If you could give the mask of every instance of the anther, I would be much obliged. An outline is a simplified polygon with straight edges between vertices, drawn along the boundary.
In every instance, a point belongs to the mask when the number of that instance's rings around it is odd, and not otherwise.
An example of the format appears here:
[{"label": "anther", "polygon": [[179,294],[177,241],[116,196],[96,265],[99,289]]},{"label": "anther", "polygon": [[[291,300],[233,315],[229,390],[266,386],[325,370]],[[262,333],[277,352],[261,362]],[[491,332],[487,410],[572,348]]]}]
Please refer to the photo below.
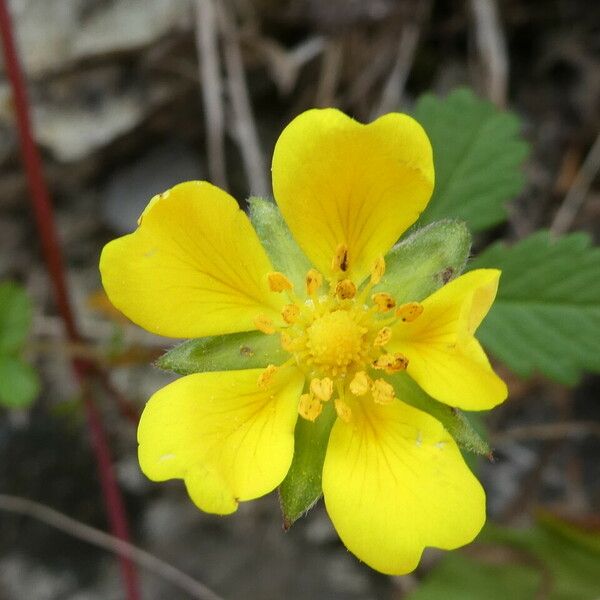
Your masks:
[{"label": "anther", "polygon": [[381,256],[376,259],[371,269],[371,284],[376,285],[380,282],[385,272],[385,259]]},{"label": "anther", "polygon": [[350,391],[353,395],[358,396],[362,396],[366,394],[369,390],[371,386],[371,381],[367,374],[363,371],[358,371],[354,376],[349,386]]},{"label": "anther", "polygon": [[341,300],[354,298],[356,294],[356,286],[351,280],[347,279],[343,279],[336,284],[335,292],[338,298],[343,299]]},{"label": "anther", "polygon": [[298,414],[305,419],[314,422],[321,413],[323,408],[321,402],[316,398],[310,394],[301,394],[298,406]]},{"label": "anther", "polygon": [[325,377],[321,379],[313,378],[310,383],[310,393],[323,402],[329,401],[333,393],[333,382],[329,377]]},{"label": "anther", "polygon": [[396,305],[395,301],[391,295],[385,292],[381,292],[373,295],[372,300],[378,312],[387,312],[393,309]]},{"label": "anther", "polygon": [[270,290],[274,292],[280,292],[292,290],[293,286],[291,282],[283,273],[275,271],[268,273],[267,278]]},{"label": "anther", "polygon": [[288,304],[283,307],[281,313],[283,318],[286,323],[291,324],[295,322],[298,318],[300,314],[300,307],[295,304]]},{"label": "anther", "polygon": [[274,376],[278,369],[275,365],[270,364],[266,368],[259,376],[257,382],[258,387],[263,390],[268,388]]},{"label": "anther", "polygon": [[391,384],[382,379],[379,379],[374,381],[371,388],[371,392],[374,402],[381,404],[389,404],[393,402],[395,397],[393,388]]},{"label": "anther", "polygon": [[378,357],[372,364],[373,368],[379,370],[383,370],[388,373],[391,374],[406,370],[409,362],[407,357],[400,353],[396,353],[394,354],[384,354]]},{"label": "anther", "polygon": [[337,398],[334,403],[335,409],[338,416],[341,420],[347,423],[351,421],[352,417],[352,411],[348,404],[342,400]]},{"label": "anther", "polygon": [[255,318],[254,323],[257,329],[262,332],[269,335],[275,333],[276,329],[274,325],[272,320],[262,314],[260,314]]},{"label": "anther", "polygon": [[424,309],[423,304],[416,302],[411,302],[401,305],[396,311],[396,315],[404,322],[412,322],[421,315]]},{"label": "anther", "polygon": [[382,327],[377,334],[373,342],[374,347],[383,346],[389,342],[392,336],[392,331],[390,327]]},{"label": "anther", "polygon": [[306,283],[307,295],[312,296],[319,290],[323,283],[323,278],[321,274],[314,269],[310,269],[307,274],[306,279]]},{"label": "anther", "polygon": [[348,269],[348,249],[345,244],[341,243],[337,247],[334,255],[332,261],[332,271],[335,272],[339,271],[346,272]]}]

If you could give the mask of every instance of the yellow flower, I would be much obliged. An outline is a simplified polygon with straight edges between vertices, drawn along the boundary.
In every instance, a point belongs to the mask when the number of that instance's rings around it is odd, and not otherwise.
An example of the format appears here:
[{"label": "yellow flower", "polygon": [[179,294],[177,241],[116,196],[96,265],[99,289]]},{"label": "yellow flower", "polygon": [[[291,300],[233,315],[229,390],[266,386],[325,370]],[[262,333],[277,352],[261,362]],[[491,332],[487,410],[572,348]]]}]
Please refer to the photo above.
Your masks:
[{"label": "yellow flower", "polygon": [[333,109],[305,111],[288,125],[276,144],[272,166],[274,196],[293,236],[313,265],[299,290],[286,273],[276,272],[250,223],[233,198],[207,182],[186,182],[152,199],[135,232],[107,244],[101,258],[102,283],[115,306],[140,326],[161,335],[189,338],[255,330],[278,337],[290,358],[283,364],[260,369],[199,373],[180,378],[156,393],[147,404],[138,431],[141,470],[153,481],[182,478],[193,501],[204,511],[223,514],[235,511],[239,502],[262,496],[282,483],[294,454],[294,430],[298,416],[313,422],[325,409],[337,411],[323,467],[323,492],[327,510],[346,547],[366,563],[384,573],[403,574],[414,569],[425,546],[453,549],[472,540],[485,521],[485,497],[481,486],[465,464],[455,442],[437,420],[397,399],[392,382],[404,370],[429,394],[443,403],[470,410],[488,409],[506,399],[506,386],[495,374],[473,334],[494,301],[499,277],[497,270],[477,270],[457,278],[422,301],[399,304],[385,290],[373,292],[385,273],[384,255],[424,209],[433,191],[434,179],[431,144],[420,125],[404,114],[389,114],[365,126]]}]

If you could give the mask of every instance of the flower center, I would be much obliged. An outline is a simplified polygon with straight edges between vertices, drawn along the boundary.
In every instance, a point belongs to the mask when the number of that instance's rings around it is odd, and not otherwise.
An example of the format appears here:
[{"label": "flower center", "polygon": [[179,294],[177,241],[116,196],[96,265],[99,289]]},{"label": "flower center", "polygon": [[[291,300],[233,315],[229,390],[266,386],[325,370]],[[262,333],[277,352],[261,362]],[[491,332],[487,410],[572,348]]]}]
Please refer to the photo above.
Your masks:
[{"label": "flower center", "polygon": [[361,315],[355,310],[344,310],[338,309],[317,318],[306,330],[306,348],[309,352],[308,357],[320,371],[328,371],[336,375],[338,371],[344,373],[350,365],[355,364],[358,368],[363,362],[366,357],[365,338],[369,329],[359,323]]},{"label": "flower center", "polygon": [[[295,364],[305,372],[309,389],[301,395],[298,410],[302,417],[314,421],[322,411],[323,405],[337,395],[334,400],[338,416],[345,421],[351,420],[350,400],[364,397],[383,405],[394,400],[393,386],[379,375],[384,374],[390,375],[407,368],[408,360],[403,354],[386,352],[385,348],[392,336],[391,325],[397,321],[412,321],[422,313],[423,306],[416,302],[405,304],[397,308],[394,300],[389,294],[381,292],[370,295],[372,288],[380,282],[386,266],[382,258],[373,265],[370,279],[358,292],[356,285],[345,277],[347,268],[347,251],[341,244],[332,261],[333,275],[327,295],[320,295],[324,277],[313,269],[306,276],[306,301],[299,300],[295,295],[292,284],[283,273],[277,272],[268,273],[269,288],[274,292],[287,294],[291,302],[283,307],[281,314],[284,325],[277,325],[264,315],[257,316],[255,323],[257,328],[266,334],[280,333],[282,348],[292,355],[285,365]],[[267,389],[278,368],[270,364],[259,377],[258,385]]]}]

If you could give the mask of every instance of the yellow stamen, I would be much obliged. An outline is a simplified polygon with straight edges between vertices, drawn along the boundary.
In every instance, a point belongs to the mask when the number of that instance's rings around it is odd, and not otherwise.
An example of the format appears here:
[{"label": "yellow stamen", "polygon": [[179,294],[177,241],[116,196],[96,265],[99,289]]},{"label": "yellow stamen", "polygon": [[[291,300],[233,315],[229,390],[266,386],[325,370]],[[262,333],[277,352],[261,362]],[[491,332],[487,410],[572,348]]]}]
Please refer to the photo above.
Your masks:
[{"label": "yellow stamen", "polygon": [[424,309],[423,305],[418,302],[411,302],[401,305],[396,311],[396,315],[404,322],[412,322],[421,315]]},{"label": "yellow stamen", "polygon": [[405,370],[406,370],[409,361],[404,355],[400,353],[394,354],[384,354],[377,358],[372,364],[373,368],[379,370],[383,370],[390,374]]},{"label": "yellow stamen", "polygon": [[352,411],[348,404],[339,398],[337,398],[334,402],[335,409],[338,416],[341,420],[347,423],[351,421],[352,417]]},{"label": "yellow stamen", "polygon": [[307,274],[306,279],[306,284],[307,294],[312,297],[315,293],[319,290],[323,283],[323,279],[322,275],[318,271],[314,269],[310,269]]},{"label": "yellow stamen", "polygon": [[301,394],[298,407],[298,414],[305,419],[314,422],[321,413],[323,406],[319,400],[310,394]]},{"label": "yellow stamen", "polygon": [[280,292],[292,290],[293,286],[290,280],[282,273],[277,271],[268,273],[267,277],[270,290],[274,292]]},{"label": "yellow stamen", "polygon": [[259,375],[257,383],[258,387],[263,390],[268,388],[274,376],[278,369],[275,365],[271,364],[266,367],[266,369]]},{"label": "yellow stamen", "polygon": [[329,401],[333,393],[333,382],[329,377],[325,377],[321,379],[313,378],[310,383],[310,393],[320,400],[324,402]]},{"label": "yellow stamen", "polygon": [[362,396],[366,394],[369,390],[371,385],[371,381],[366,372],[362,371],[358,371],[354,376],[349,386],[350,391],[353,395],[358,396]]},{"label": "yellow stamen", "polygon": [[389,342],[392,336],[392,331],[390,327],[382,327],[377,334],[372,344],[377,347],[379,346],[383,346]]},{"label": "yellow stamen", "polygon": [[372,300],[378,312],[386,312],[392,310],[396,305],[395,301],[391,295],[382,291],[381,293],[377,293],[372,296]]},{"label": "yellow stamen", "polygon": [[385,272],[385,262],[384,258],[380,256],[374,263],[371,269],[371,284],[376,285],[380,282]]},{"label": "yellow stamen", "polygon": [[266,316],[261,314],[255,318],[254,323],[257,329],[262,332],[269,335],[275,333],[276,329],[273,323],[273,321]]},{"label": "yellow stamen", "polygon": [[372,396],[375,403],[382,404],[389,404],[393,402],[395,397],[393,387],[389,383],[382,379],[374,380],[371,390]]},{"label": "yellow stamen", "polygon": [[334,273],[338,271],[346,272],[348,269],[348,249],[345,244],[341,243],[337,247],[334,255],[332,261],[332,270]]},{"label": "yellow stamen", "polygon": [[285,322],[291,324],[295,322],[298,318],[300,314],[300,307],[295,304],[288,304],[283,307],[281,314]]},{"label": "yellow stamen", "polygon": [[351,280],[347,279],[343,279],[337,283],[335,290],[337,297],[341,299],[352,299],[356,294],[356,286]]}]

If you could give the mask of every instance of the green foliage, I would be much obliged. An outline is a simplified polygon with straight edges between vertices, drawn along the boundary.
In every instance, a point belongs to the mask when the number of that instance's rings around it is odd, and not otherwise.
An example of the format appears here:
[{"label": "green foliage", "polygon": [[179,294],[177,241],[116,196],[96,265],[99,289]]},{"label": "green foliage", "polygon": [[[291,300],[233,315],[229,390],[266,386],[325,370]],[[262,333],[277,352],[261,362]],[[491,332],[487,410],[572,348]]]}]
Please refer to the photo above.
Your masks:
[{"label": "green foliage", "polygon": [[450,279],[461,273],[465,266],[471,247],[471,236],[464,222],[458,221],[444,220],[429,225],[416,231],[411,235],[394,246],[386,256],[386,272],[380,283],[373,290],[389,292],[398,304],[423,299],[439,288]]},{"label": "green foliage", "polygon": [[32,308],[30,300],[23,289],[13,282],[0,283],[0,404],[10,408],[19,408],[24,407],[31,403],[39,392],[39,380],[36,372],[32,367],[22,360],[21,355],[30,327],[32,315]]},{"label": "green foliage", "polygon": [[315,504],[322,494],[322,471],[330,432],[336,417],[332,402],[324,404],[323,411],[317,420],[313,423],[302,418],[298,419],[295,430],[295,449],[292,463],[287,475],[279,488],[280,502],[284,520],[284,526],[288,528]]},{"label": "green foliage", "polygon": [[455,553],[449,554],[434,570],[417,590],[408,596],[408,600],[502,600],[530,600],[534,598],[545,598],[549,600],[596,600],[600,589],[600,536],[579,530],[561,521],[546,516],[541,518],[535,527],[521,530],[492,526],[486,527],[472,553],[465,554]]},{"label": "green foliage", "polygon": [[304,290],[306,273],[311,268],[311,264],[296,243],[277,206],[271,201],[255,197],[248,199],[250,219],[275,269],[284,273],[292,282],[296,290]]},{"label": "green foliage", "polygon": [[165,370],[169,370],[181,375],[186,375],[199,372],[261,368],[271,364],[280,365],[288,359],[288,354],[282,350],[279,335],[267,335],[258,331],[254,331],[187,340],[168,351],[156,361],[156,366]]},{"label": "green foliage", "polygon": [[575,233],[555,240],[547,231],[541,231],[510,247],[502,243],[498,243],[485,250],[469,268],[493,267],[500,268],[502,272],[498,296],[490,312],[479,329],[478,336],[489,351],[520,376],[528,376],[537,371],[563,384],[575,384],[583,370],[600,372],[600,249],[591,247],[590,238],[584,233]]},{"label": "green foliage", "polygon": [[462,449],[481,455],[489,455],[491,451],[487,443],[476,430],[463,412],[435,400],[425,392],[405,373],[400,373],[391,379],[397,398],[406,403],[429,414],[441,422],[444,427]]},{"label": "green foliage", "polygon": [[422,96],[415,107],[414,116],[423,126],[430,138],[433,147],[436,183],[433,197],[418,223],[422,225],[444,218],[459,218],[465,220],[473,231],[483,230],[501,222],[506,218],[505,204],[523,189],[524,179],[520,167],[528,152],[528,147],[519,135],[520,123],[515,114],[498,111],[490,102],[479,99],[469,89],[458,89],[442,99],[429,94]]}]

